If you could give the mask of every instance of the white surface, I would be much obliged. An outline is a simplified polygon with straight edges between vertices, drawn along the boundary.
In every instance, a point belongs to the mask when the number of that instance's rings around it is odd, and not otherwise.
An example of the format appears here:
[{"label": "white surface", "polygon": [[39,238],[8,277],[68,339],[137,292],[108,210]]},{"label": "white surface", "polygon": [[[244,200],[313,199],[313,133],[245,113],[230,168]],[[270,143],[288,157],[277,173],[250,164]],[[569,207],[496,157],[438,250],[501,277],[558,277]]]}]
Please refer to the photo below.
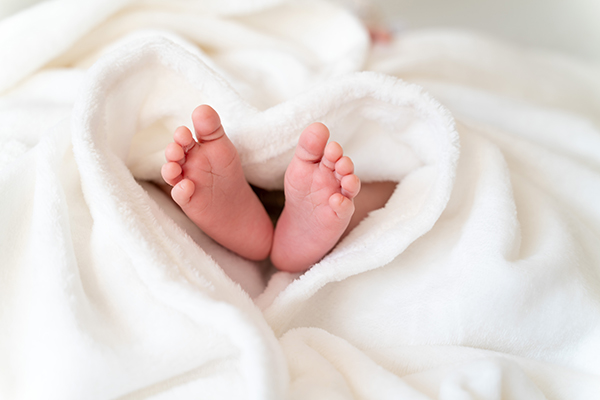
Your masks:
[{"label": "white surface", "polygon": [[[365,28],[346,12],[316,2],[307,8],[304,2],[273,8],[269,2],[147,0],[148,5],[120,0],[56,0],[0,23],[0,69],[0,397],[10,399],[307,399],[523,399],[588,400],[600,393],[600,132],[600,79],[597,70],[568,59],[521,50],[475,35],[447,31],[405,32],[388,45],[370,49]],[[301,130],[314,120],[324,121],[352,158],[361,179],[399,181],[397,189],[385,208],[375,211],[320,262],[303,275],[275,274],[255,303],[242,288],[261,289],[254,269],[242,287],[228,277],[218,263],[252,267],[228,252],[210,257],[210,241],[192,238],[136,183],[136,179],[159,180],[164,148],[176,126],[189,123],[190,112],[200,103],[209,103],[220,113],[224,126],[239,151],[248,179],[267,188],[278,187]]]},{"label": "white surface", "polygon": [[[339,3],[356,4],[371,4],[378,9],[379,18],[397,28],[405,29],[436,28],[457,28],[470,29],[526,46],[569,54],[574,57],[600,64],[600,1],[596,0],[408,0],[333,0]],[[0,0],[0,18],[10,15],[41,0]]]}]

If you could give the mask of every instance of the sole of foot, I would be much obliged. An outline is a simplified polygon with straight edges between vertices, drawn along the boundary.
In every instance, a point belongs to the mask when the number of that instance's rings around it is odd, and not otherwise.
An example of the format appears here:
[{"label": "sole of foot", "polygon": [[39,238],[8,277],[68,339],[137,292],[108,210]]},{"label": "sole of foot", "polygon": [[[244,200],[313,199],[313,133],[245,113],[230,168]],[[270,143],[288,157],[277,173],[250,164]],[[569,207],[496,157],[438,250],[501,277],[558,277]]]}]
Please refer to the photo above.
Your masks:
[{"label": "sole of foot", "polygon": [[163,180],[172,187],[171,196],[193,222],[215,241],[243,257],[253,260],[262,260],[269,256],[272,242],[273,226],[264,208],[246,180],[236,148],[225,133],[218,114],[209,106],[203,105],[196,108],[192,114],[192,121],[198,142],[187,127],[179,127],[174,133],[174,142],[170,143],[165,150],[166,161],[161,170]]},{"label": "sole of foot", "polygon": [[284,209],[279,219],[275,230],[271,255],[271,261],[278,269],[290,272],[299,272],[307,269],[326,255],[336,244],[346,229],[355,210],[353,200],[360,190],[360,180],[354,173],[354,166],[350,158],[344,156],[342,147],[336,142],[328,142],[330,134],[326,126],[315,122],[302,132],[292,160],[286,171],[284,185],[286,199]]}]

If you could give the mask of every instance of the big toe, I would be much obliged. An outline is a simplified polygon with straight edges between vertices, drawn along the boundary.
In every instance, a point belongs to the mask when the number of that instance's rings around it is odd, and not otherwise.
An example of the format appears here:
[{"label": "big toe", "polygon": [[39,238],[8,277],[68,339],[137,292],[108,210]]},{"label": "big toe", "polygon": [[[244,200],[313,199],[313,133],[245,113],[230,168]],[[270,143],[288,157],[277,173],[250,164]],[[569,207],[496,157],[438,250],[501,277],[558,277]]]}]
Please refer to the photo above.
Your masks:
[{"label": "big toe", "polygon": [[215,140],[223,136],[224,132],[219,115],[217,113],[213,108],[207,105],[200,105],[193,111],[192,116],[193,124],[198,140],[205,141]]},{"label": "big toe", "polygon": [[308,162],[319,162],[323,157],[326,145],[330,135],[328,128],[324,125],[320,123],[313,123],[306,128],[302,133],[299,139],[295,154],[300,160]]}]

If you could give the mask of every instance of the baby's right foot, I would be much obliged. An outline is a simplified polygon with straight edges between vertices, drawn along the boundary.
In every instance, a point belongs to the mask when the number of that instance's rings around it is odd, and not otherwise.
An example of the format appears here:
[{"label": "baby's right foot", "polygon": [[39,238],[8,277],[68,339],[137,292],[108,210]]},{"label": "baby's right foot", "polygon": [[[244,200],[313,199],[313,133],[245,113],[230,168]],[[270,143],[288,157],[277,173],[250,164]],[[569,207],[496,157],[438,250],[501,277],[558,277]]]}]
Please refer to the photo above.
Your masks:
[{"label": "baby's right foot", "polygon": [[307,269],[322,258],[332,249],[346,229],[354,212],[353,200],[360,190],[360,181],[354,173],[353,162],[344,155],[341,146],[334,142],[327,143],[329,136],[329,131],[323,124],[315,123],[306,128],[300,137],[295,154],[285,174],[285,205],[276,227],[271,257],[271,261],[279,269],[291,272],[299,272]]},{"label": "baby's right foot", "polygon": [[173,199],[196,225],[217,242],[244,257],[253,260],[262,260],[268,256],[271,248],[273,232],[273,226],[264,208],[245,179],[237,151],[225,133],[218,115],[211,107],[204,105],[195,109],[192,116],[195,131],[199,142],[195,141],[190,131],[185,127],[178,128],[174,134],[174,141],[164,150],[167,161],[162,168],[163,179],[173,187],[171,193]]}]

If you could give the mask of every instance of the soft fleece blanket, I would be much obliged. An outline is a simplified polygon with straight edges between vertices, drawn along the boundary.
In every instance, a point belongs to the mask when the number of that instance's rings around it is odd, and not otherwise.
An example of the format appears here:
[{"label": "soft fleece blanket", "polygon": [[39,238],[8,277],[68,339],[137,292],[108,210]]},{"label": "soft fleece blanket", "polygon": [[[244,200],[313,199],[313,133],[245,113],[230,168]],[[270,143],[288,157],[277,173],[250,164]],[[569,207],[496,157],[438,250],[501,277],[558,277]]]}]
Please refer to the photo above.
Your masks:
[{"label": "soft fleece blanket", "polygon": [[[518,49],[477,35],[447,31],[405,32],[388,45],[370,48],[366,31],[355,17],[338,7],[316,1],[196,1],[57,0],[44,2],[0,21],[0,397],[4,399],[542,399],[595,399],[600,391],[600,70],[558,56]],[[352,158],[362,181],[394,180],[399,185],[386,206],[372,213],[324,259],[302,275],[266,274],[262,264],[250,263],[219,247],[195,228],[151,182],[160,182],[162,151],[176,125],[188,124],[192,108],[204,102],[214,107],[239,151],[249,182],[270,189],[279,188],[300,131],[312,121],[323,121]]]}]

